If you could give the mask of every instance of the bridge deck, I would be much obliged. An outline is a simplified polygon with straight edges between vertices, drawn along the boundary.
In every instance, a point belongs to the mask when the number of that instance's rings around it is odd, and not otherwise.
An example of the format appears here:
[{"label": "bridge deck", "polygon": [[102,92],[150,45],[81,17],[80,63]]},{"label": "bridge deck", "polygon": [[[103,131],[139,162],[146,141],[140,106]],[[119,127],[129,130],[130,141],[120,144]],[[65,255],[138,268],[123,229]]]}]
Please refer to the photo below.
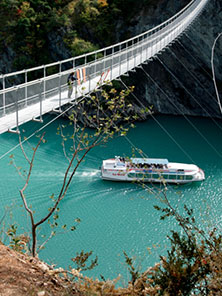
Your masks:
[{"label": "bridge deck", "polygon": [[[69,100],[68,95],[68,87],[63,91],[61,93],[61,97],[59,97],[59,94],[50,97],[44,100],[42,100],[42,104],[39,102],[26,107],[18,111],[18,124],[19,126],[35,118],[39,119],[41,113],[43,115],[45,114],[59,108],[64,105],[73,102],[78,98],[87,95],[91,91],[95,89],[100,86],[103,82],[101,82],[101,75],[98,76],[85,82],[81,83],[81,85],[75,84],[72,96]],[[112,69],[107,69],[106,76],[106,80],[116,79],[118,77],[123,73],[125,73],[131,69],[132,69],[142,61],[145,61],[151,54],[148,55],[148,51],[144,49],[142,53],[139,54],[132,59],[121,64],[121,72],[119,64],[115,65]],[[17,124],[16,117],[16,112],[15,112],[4,115],[0,120],[0,134],[10,130],[11,129],[16,128]]]}]

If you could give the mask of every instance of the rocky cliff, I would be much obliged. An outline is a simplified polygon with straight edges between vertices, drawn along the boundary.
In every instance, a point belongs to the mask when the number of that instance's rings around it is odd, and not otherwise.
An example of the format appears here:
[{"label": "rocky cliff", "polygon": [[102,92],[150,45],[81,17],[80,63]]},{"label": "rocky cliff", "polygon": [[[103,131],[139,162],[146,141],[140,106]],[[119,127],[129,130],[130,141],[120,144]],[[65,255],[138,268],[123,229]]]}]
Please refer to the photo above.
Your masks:
[{"label": "rocky cliff", "polygon": [[[219,109],[212,77],[211,66],[211,50],[215,39],[222,30],[222,2],[217,0],[211,0],[204,11],[186,32],[171,46],[158,56],[137,68],[135,72],[129,73],[129,77],[123,78],[128,85],[136,85],[135,94],[142,104],[153,106],[153,110],[157,113],[170,114],[181,114],[201,116],[211,116],[221,118],[221,114]],[[221,91],[222,87],[222,36],[216,43],[214,60],[215,68],[215,73],[219,90]],[[168,1],[162,1],[162,6],[160,5],[155,11],[155,16],[162,15],[163,7]],[[145,17],[136,25],[140,28],[149,26]],[[172,7],[168,7],[168,11],[172,11]],[[135,30],[138,33],[137,27]]]}]

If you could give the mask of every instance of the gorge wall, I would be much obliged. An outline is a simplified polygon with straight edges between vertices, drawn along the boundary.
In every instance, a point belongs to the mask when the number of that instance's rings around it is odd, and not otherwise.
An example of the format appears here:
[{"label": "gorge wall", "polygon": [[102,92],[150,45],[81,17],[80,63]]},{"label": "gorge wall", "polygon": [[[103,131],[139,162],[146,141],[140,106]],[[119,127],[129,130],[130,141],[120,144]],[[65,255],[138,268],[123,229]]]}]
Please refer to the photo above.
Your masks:
[{"label": "gorge wall", "polygon": [[[215,39],[222,30],[222,2],[217,0],[211,0],[204,11],[186,32],[171,46],[158,56],[137,68],[135,72],[130,72],[129,77],[123,78],[127,85],[135,85],[135,94],[144,105],[152,105],[155,113],[170,114],[182,114],[200,116],[209,116],[221,118],[221,114],[219,108],[212,77],[211,64],[211,50]],[[221,96],[222,82],[222,36],[216,44],[214,56],[215,73],[218,87]],[[166,1],[162,1],[162,5],[158,6],[155,12],[155,16],[161,18],[164,4],[167,6]],[[141,18],[141,22],[137,24],[140,28],[148,26],[146,22],[149,21],[149,18]],[[171,11],[170,4],[167,11]]]}]

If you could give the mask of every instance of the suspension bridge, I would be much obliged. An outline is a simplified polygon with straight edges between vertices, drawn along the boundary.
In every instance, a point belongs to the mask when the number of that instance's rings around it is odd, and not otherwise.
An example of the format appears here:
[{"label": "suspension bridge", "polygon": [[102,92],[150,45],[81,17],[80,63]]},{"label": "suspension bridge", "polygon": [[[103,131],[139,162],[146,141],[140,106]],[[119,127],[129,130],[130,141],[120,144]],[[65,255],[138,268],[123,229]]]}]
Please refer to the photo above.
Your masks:
[{"label": "suspension bridge", "polygon": [[[88,94],[109,80],[111,81],[130,71],[139,65],[150,59],[162,51],[180,37],[200,14],[203,10],[208,2],[208,0],[193,0],[179,12],[163,23],[152,29],[132,38],[114,45],[89,53],[80,56],[33,68],[6,74],[0,76],[0,84],[2,88],[0,91],[0,134],[7,131],[19,133],[19,126],[31,120],[42,122],[42,116],[46,113],[53,111],[57,112],[61,112],[61,107],[66,104],[75,104],[79,98]],[[76,72],[77,80],[73,87],[74,89],[72,97],[68,99],[68,94],[67,77],[72,72]],[[21,81],[16,85],[11,86],[11,81]],[[35,79],[31,77],[39,77],[41,78]]]}]

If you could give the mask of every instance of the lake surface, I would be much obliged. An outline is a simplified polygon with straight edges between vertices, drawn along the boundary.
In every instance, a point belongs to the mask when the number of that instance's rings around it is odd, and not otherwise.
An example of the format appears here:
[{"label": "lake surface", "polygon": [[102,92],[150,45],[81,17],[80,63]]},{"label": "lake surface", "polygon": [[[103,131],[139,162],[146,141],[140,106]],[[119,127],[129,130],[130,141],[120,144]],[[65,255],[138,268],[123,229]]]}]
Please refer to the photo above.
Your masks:
[{"label": "lake surface", "polygon": [[[116,155],[125,156],[132,154],[132,147],[124,136],[111,140],[105,147],[98,147],[91,151],[76,173],[65,199],[60,204],[59,224],[71,226],[76,218],[82,219],[76,231],[67,231],[57,230],[57,235],[48,242],[44,250],[39,253],[40,258],[56,265],[66,267],[73,266],[70,259],[82,250],[86,252],[93,250],[93,256],[98,256],[98,267],[84,274],[95,277],[102,275],[107,279],[112,279],[121,274],[120,284],[124,284],[130,279],[124,260],[123,251],[135,259],[135,265],[143,270],[158,261],[160,254],[164,255],[169,244],[167,237],[171,229],[177,229],[176,221],[172,218],[160,221],[160,213],[153,208],[154,204],[161,206],[160,200],[134,183],[118,183],[100,180],[100,169],[102,160]],[[179,211],[183,214],[183,204],[193,208],[199,224],[205,229],[215,226],[221,231],[222,195],[221,181],[222,177],[222,122],[204,118],[189,118],[192,125],[183,117],[169,116],[156,116],[155,119],[150,119],[145,122],[137,124],[135,129],[131,129],[127,137],[134,145],[145,152],[149,157],[166,158],[175,162],[195,163],[205,171],[206,179],[203,183],[168,187],[168,197],[173,206],[178,207]],[[64,119],[60,119],[45,128],[47,143],[41,146],[37,154],[30,183],[26,193],[27,199],[35,211],[36,220],[47,212],[52,203],[49,197],[52,193],[57,194],[61,186],[67,163],[62,150],[61,139],[56,133],[57,125],[66,123]],[[7,133],[0,136],[0,220],[3,215],[6,206],[12,206],[12,215],[8,214],[4,221],[8,223],[17,223],[20,232],[29,231],[29,218],[22,207],[19,192],[25,181],[20,177],[13,166],[9,164],[10,160],[9,156],[13,154],[17,165],[24,170],[28,168],[23,156],[19,147],[2,157],[8,151],[19,143],[16,135]],[[40,127],[39,123],[31,122],[23,126],[23,135],[28,136]],[[41,229],[38,237],[40,242],[45,241],[40,235],[50,235],[50,229],[47,223]],[[27,151],[37,142],[36,137],[32,137],[24,146]],[[44,123],[53,118],[51,115],[46,115]]]}]

